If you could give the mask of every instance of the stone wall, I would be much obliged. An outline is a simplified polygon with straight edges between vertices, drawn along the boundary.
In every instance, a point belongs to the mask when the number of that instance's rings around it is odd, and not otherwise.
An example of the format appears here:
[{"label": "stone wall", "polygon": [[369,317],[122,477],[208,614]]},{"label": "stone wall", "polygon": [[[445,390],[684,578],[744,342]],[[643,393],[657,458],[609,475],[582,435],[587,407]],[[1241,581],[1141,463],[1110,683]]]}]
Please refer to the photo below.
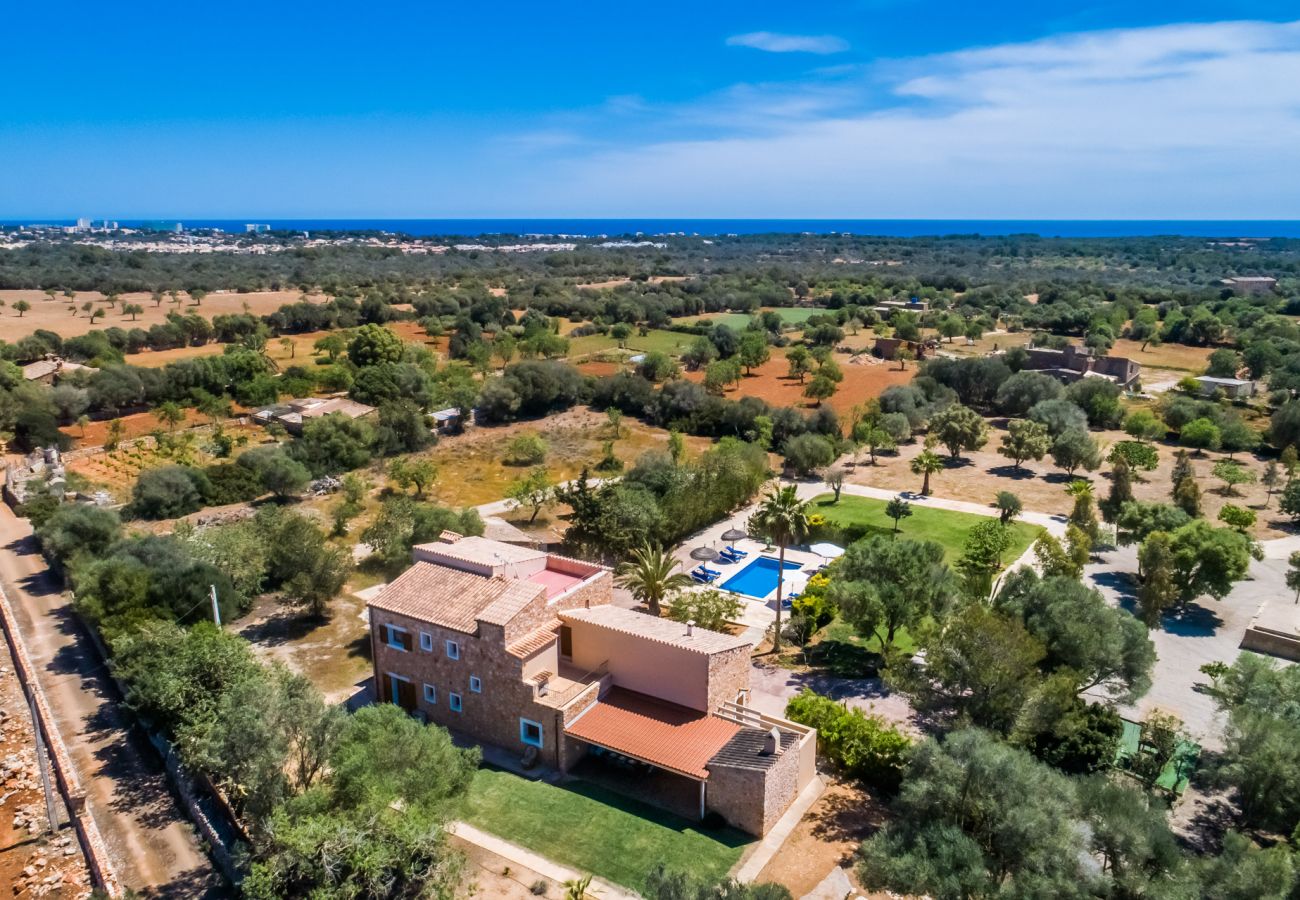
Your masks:
[{"label": "stone wall", "polygon": [[[416,709],[424,713],[428,720],[468,736],[477,741],[494,744],[522,756],[527,747],[520,738],[520,718],[526,718],[543,725],[543,747],[538,749],[545,765],[558,765],[558,743],[554,710],[536,703],[534,686],[523,681],[523,660],[506,653],[499,637],[494,641],[432,625],[382,610],[371,609],[377,697],[386,703],[384,674],[391,673],[408,678],[415,686]],[[384,625],[391,623],[405,628],[414,635],[412,651],[406,652],[389,647],[384,638]],[[444,642],[450,639],[459,643],[459,659],[448,658]],[[433,635],[433,651],[420,650],[420,631]],[[449,695],[454,692],[461,696],[461,712],[451,710]],[[436,688],[436,699],[431,703],[424,695],[425,683]],[[470,691],[471,675],[481,680],[481,692]]]},{"label": "stone wall", "polygon": [[708,711],[715,711],[725,702],[747,702],[750,683],[751,663],[750,656],[752,646],[744,646],[738,648],[711,655],[708,664]]},{"label": "stone wall", "polygon": [[517,615],[505,626],[504,639],[507,645],[519,640],[553,619],[559,611],[608,605],[612,601],[613,583],[613,573],[604,569],[599,575],[575,586],[568,591],[544,602],[531,604]]},{"label": "stone wall", "polygon": [[797,743],[784,751],[767,770],[710,765],[706,791],[706,807],[722,815],[728,823],[744,831],[760,836],[766,834],[797,797],[799,792],[800,756]]}]

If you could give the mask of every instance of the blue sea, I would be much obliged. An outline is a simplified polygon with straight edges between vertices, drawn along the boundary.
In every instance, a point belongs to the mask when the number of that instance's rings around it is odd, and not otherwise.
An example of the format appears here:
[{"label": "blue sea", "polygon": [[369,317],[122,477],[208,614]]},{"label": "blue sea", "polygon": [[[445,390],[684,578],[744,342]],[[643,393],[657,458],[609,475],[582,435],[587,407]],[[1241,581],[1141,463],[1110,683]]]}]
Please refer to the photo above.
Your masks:
[{"label": "blue sea", "polygon": [[[276,231],[346,231],[385,232],[415,236],[455,236],[466,237],[511,235],[593,237],[648,237],[677,234],[706,236],[801,233],[899,237],[966,235],[1000,236],[1031,235],[1066,238],[1176,236],[1215,238],[1300,238],[1300,220],[955,220],[903,219],[634,219],[268,219],[252,217],[245,219],[212,219],[116,220],[125,228],[179,222],[188,230],[215,229],[242,234],[246,223],[268,224]],[[2,225],[50,224],[73,225],[73,219],[0,219]]]}]

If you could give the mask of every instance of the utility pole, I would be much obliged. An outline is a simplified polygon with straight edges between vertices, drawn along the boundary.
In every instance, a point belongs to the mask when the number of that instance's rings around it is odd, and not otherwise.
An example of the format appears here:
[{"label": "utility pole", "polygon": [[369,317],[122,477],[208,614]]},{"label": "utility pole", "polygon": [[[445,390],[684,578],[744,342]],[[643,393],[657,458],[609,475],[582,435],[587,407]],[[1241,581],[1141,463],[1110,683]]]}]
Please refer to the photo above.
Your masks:
[{"label": "utility pole", "polygon": [[210,593],[212,609],[212,613],[215,624],[219,627],[221,626],[221,620],[217,592],[215,585],[210,585]]}]

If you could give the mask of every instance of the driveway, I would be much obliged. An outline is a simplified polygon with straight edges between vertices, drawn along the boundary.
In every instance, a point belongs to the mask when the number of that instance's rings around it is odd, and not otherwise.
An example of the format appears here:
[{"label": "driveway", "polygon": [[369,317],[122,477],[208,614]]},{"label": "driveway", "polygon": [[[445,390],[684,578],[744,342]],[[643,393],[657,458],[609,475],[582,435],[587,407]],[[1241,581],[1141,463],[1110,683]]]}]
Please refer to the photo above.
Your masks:
[{"label": "driveway", "polygon": [[846,704],[880,716],[911,731],[917,731],[914,714],[906,697],[888,690],[879,678],[861,679],[848,679],[820,673],[805,673],[792,671],[779,666],[756,664],[751,667],[750,691],[750,705],[764,714],[784,717],[786,704],[803,689],[807,688]]},{"label": "driveway", "polygon": [[[1190,605],[1184,614],[1166,616],[1160,628],[1149,631],[1159,657],[1152,674],[1152,688],[1134,704],[1118,708],[1124,717],[1140,720],[1153,710],[1171,713],[1183,720],[1188,731],[1207,749],[1221,749],[1225,720],[1204,688],[1211,680],[1199,672],[1200,665],[1216,661],[1231,663],[1239,656],[1241,639],[1266,597],[1287,593],[1285,582],[1286,560],[1269,559],[1251,562],[1248,579],[1240,582],[1222,602],[1205,597]],[[1136,612],[1136,583],[1131,575],[1137,571],[1136,545],[1102,553],[1098,562],[1086,567],[1085,578],[1100,590],[1111,604]]]},{"label": "driveway", "polygon": [[198,844],[190,824],[170,792],[157,755],[138,729],[132,728],[119,708],[120,699],[87,635],[36,550],[28,521],[16,517],[8,506],[0,502],[0,576],[13,604],[20,630],[61,733],[88,796],[89,807],[111,853],[117,873],[124,885],[148,897],[225,897],[223,883]]}]

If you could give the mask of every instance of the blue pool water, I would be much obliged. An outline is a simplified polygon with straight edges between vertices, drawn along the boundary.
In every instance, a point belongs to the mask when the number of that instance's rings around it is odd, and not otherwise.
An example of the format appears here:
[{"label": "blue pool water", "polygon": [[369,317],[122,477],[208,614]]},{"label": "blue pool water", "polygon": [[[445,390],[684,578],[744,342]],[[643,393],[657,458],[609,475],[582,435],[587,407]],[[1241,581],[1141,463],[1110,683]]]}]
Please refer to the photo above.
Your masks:
[{"label": "blue pool water", "polygon": [[[782,564],[775,558],[761,556],[751,562],[735,575],[722,584],[723,589],[759,599],[763,599],[777,588],[778,572]],[[802,564],[793,562],[784,562],[786,572],[802,568]]]}]

